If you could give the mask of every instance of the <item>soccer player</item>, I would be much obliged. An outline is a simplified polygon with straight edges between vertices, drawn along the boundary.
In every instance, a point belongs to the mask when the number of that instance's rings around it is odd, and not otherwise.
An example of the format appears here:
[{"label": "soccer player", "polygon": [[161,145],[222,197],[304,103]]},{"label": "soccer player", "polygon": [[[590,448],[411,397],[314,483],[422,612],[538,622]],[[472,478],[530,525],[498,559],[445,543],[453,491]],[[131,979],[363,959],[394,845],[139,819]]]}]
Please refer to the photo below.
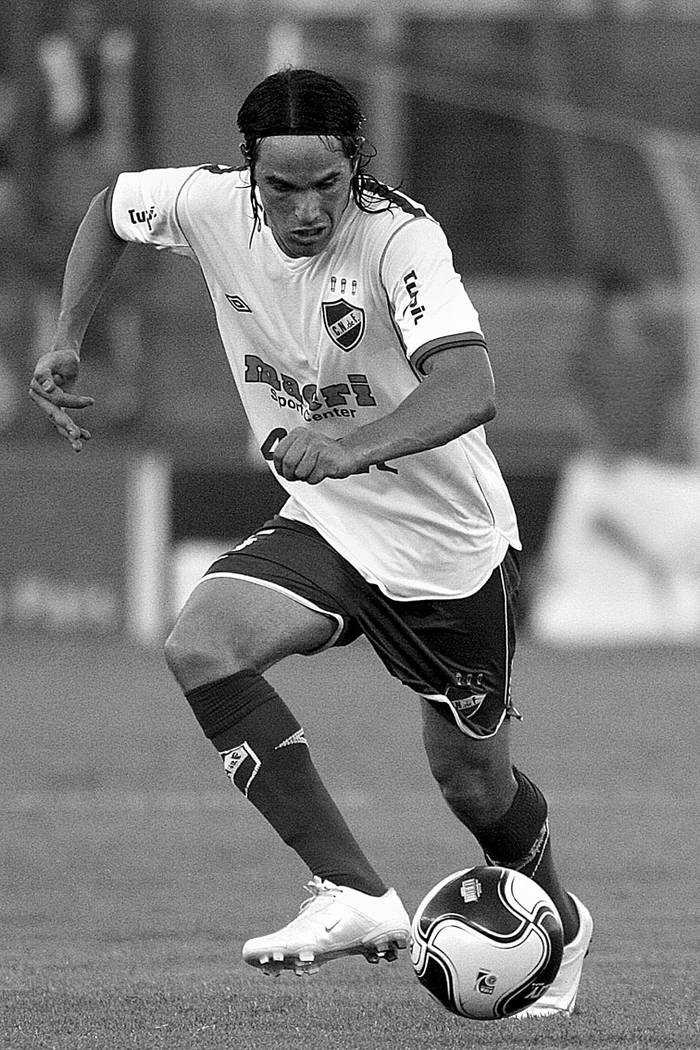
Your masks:
[{"label": "soccer player", "polygon": [[68,257],[55,343],[36,365],[30,395],[76,451],[90,435],[72,416],[93,400],[73,392],[83,334],[127,241],[181,253],[196,260],[206,280],[228,361],[262,454],[289,495],[280,513],[212,565],[188,598],[165,645],[166,660],[229,777],[311,870],[310,897],[284,929],[246,941],[242,957],[265,972],[312,972],[329,959],[356,953],[391,960],[409,941],[410,922],[401,901],[367,859],[314,768],[303,729],[263,674],[290,654],[310,654],[366,636],[385,667],[420,698],[426,756],[447,804],[478,841],[488,861],[518,869],[542,884],[561,913],[567,945],[557,981],[526,1014],[571,1013],[593,927],[587,908],[560,885],[552,860],[546,800],[533,782],[510,762],[510,684],[520,541],[510,497],[483,431],[494,414],[494,382],[479,318],[456,272],[443,230],[422,206],[368,174],[362,113],[355,99],[335,78],[295,68],[267,77],[250,92],[238,113],[244,163],[241,168],[214,165],[123,173],[91,202]]}]

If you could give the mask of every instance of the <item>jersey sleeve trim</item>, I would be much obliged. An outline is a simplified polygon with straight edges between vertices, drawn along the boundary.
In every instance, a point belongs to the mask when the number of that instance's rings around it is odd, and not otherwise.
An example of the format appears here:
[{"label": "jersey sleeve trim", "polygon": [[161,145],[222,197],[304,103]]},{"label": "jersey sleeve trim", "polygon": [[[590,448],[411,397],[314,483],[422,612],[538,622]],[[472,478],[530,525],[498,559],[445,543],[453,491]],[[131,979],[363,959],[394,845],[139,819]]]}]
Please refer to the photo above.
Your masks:
[{"label": "jersey sleeve trim", "polygon": [[487,351],[485,339],[480,333],[468,332],[438,338],[422,345],[414,352],[410,359],[412,365],[419,374],[425,375],[425,365],[428,359],[435,354],[444,350],[459,347],[478,346]]},{"label": "jersey sleeve trim", "polygon": [[115,239],[124,244],[129,243],[117,233],[113,223],[112,212],[112,203],[116,182],[116,180],[110,184],[104,199],[104,205],[107,222],[112,235]]}]

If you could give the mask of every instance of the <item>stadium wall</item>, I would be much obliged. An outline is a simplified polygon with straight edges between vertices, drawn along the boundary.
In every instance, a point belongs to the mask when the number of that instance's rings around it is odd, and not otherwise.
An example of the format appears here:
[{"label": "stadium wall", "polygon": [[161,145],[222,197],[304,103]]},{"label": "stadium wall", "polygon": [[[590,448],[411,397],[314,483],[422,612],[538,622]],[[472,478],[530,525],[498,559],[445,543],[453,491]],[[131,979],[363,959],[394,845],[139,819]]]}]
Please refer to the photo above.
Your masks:
[{"label": "stadium wall", "polygon": [[[400,29],[377,55],[378,36],[369,31],[370,4],[341,3],[320,12],[307,0],[289,7],[304,61],[342,76],[356,90],[370,118],[369,138],[376,136],[378,102],[368,70],[387,70],[392,109],[401,119],[402,139],[394,142],[405,190],[426,201],[449,233],[458,267],[482,316],[496,373],[500,412],[489,432],[519,509],[529,557],[536,563],[560,477],[585,440],[570,376],[571,359],[590,336],[590,274],[604,256],[650,282],[654,301],[673,339],[685,320],[678,292],[684,277],[669,209],[635,136],[642,125],[700,136],[700,112],[694,105],[700,19],[661,18],[661,5],[643,5],[651,14],[633,18],[589,13],[595,5],[560,5],[568,12],[548,22],[533,16],[534,4],[451,4],[449,17],[434,4],[408,4]],[[26,410],[22,395],[33,356],[43,345],[29,316],[35,304],[25,290],[43,281],[6,242],[0,302],[0,427],[6,447],[8,491],[24,513],[8,504],[2,513],[3,534],[12,537],[1,563],[0,598],[5,622],[43,623],[60,629],[124,630],[152,638],[162,631],[173,603],[167,558],[189,540],[218,543],[244,534],[249,524],[240,495],[265,491],[256,519],[277,507],[280,496],[256,454],[219,343],[208,298],[197,269],[181,259],[132,253],[130,275],[124,267],[111,291],[119,309],[99,313],[88,337],[82,386],[98,399],[89,421],[96,440],[83,457],[68,456],[53,434],[42,444],[43,422]],[[123,0],[105,8],[113,24],[125,21],[137,31],[139,60],[132,85],[139,166],[238,161],[237,105],[249,87],[268,71],[271,35],[286,5],[208,0],[174,0],[169,5]],[[67,3],[31,5],[10,0],[9,71],[17,73],[27,102],[16,146],[29,210],[47,143],[40,138],[31,45],[41,32],[56,26]],[[134,478],[147,476],[153,463],[161,493],[160,525],[134,559],[135,523],[154,512]],[[167,576],[161,596],[152,582],[146,603],[138,597],[146,550]],[[56,529],[69,539],[64,565],[54,553]],[[136,364],[125,381],[115,364],[128,358]],[[36,236],[25,243],[40,244],[45,231],[39,209]],[[52,509],[58,484],[66,514]],[[699,357],[686,332],[684,350]],[[378,173],[385,145],[378,136]],[[114,334],[114,354],[104,352]]]},{"label": "stadium wall", "polygon": [[[536,4],[417,4],[389,5],[394,18],[403,11],[400,29],[380,57],[392,74],[393,106],[402,119],[401,172],[405,189],[427,202],[450,236],[458,267],[485,320],[501,390],[499,422],[492,432],[507,471],[540,474],[559,470],[578,439],[567,404],[566,366],[581,334],[580,309],[592,268],[604,257],[671,291],[683,278],[669,212],[641,152],[629,144],[620,128],[646,122],[700,135],[700,111],[688,101],[695,96],[700,20],[679,17],[680,5],[646,5],[640,17],[622,17],[625,5],[606,5],[606,14],[586,4],[565,3],[549,22],[535,16]],[[122,0],[104,9],[111,23],[132,25],[139,41],[132,91],[138,146],[133,163],[170,165],[239,160],[235,110],[247,89],[267,71],[273,29],[283,16],[299,29],[302,58],[347,78],[370,115],[369,138],[377,130],[372,78],[359,75],[377,65],[377,36],[370,32],[371,4],[230,4],[225,0],[175,0],[167,5]],[[109,358],[98,318],[86,353],[104,390],[115,382],[114,358],[129,352],[140,363],[131,376],[133,399],[129,412],[94,414],[96,427],[159,447],[178,433],[185,456],[214,454],[247,468],[247,430],[220,351],[208,299],[196,269],[182,261],[142,254],[134,277],[121,276],[113,290],[123,305],[111,330],[130,329]],[[18,291],[40,281],[9,248],[0,304],[1,432],[27,440],[37,433],[20,400],[32,357],[45,344],[51,322],[44,309],[44,331],[32,330],[31,298]],[[11,0],[8,69],[17,72],[24,97],[42,98],[33,90],[32,39],[57,25],[68,3],[25,5]],[[37,178],[35,161],[47,154],[36,112],[27,110],[12,144],[31,192]],[[592,117],[587,125],[575,127],[576,106]],[[603,135],[599,118],[616,117],[612,133]],[[383,142],[378,140],[377,172],[382,170]],[[86,199],[73,202],[77,213],[87,205]]]},{"label": "stadium wall", "polygon": [[6,454],[0,466],[0,484],[3,494],[0,558],[0,621],[4,626],[39,629],[53,633],[123,634],[145,644],[159,640],[170,618],[169,580],[171,575],[170,464],[165,458],[143,449],[103,445],[96,454],[74,455],[66,449],[43,443],[24,446]]}]

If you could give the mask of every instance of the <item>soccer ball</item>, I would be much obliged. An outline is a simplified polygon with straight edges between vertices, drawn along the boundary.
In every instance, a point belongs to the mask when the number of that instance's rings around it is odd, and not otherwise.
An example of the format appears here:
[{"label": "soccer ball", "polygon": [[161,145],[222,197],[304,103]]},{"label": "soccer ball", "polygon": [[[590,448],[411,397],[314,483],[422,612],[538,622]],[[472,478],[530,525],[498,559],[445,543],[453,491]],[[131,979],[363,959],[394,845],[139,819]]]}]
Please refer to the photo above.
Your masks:
[{"label": "soccer ball", "polygon": [[419,905],[412,922],[411,959],[418,979],[437,1001],[453,1013],[470,1019],[486,1021],[508,1017],[527,1007],[540,998],[556,976],[562,959],[563,933],[560,917],[550,897],[534,881],[517,871],[496,866],[476,866],[449,875],[431,889]]}]

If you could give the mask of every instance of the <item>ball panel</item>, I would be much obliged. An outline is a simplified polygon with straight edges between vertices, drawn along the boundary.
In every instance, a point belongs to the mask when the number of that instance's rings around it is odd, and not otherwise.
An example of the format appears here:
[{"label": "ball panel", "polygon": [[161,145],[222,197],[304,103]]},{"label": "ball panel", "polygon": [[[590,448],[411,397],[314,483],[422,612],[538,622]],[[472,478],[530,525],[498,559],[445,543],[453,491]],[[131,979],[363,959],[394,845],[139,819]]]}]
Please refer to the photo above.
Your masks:
[{"label": "ball panel", "polygon": [[491,903],[492,896],[499,893],[504,869],[491,867],[465,869],[450,876],[434,887],[419,906],[421,928],[427,933],[431,923],[449,914],[459,919],[464,919],[472,925],[484,927],[494,935],[506,939],[517,935],[522,925],[522,919],[517,912],[507,908],[494,908]]},{"label": "ball panel", "polygon": [[423,985],[438,1002],[452,1012],[458,1014],[462,1012],[457,1008],[458,998],[454,984],[454,974],[448,961],[442,958],[436,953],[431,953],[425,956],[424,967],[419,974],[419,979]]}]

